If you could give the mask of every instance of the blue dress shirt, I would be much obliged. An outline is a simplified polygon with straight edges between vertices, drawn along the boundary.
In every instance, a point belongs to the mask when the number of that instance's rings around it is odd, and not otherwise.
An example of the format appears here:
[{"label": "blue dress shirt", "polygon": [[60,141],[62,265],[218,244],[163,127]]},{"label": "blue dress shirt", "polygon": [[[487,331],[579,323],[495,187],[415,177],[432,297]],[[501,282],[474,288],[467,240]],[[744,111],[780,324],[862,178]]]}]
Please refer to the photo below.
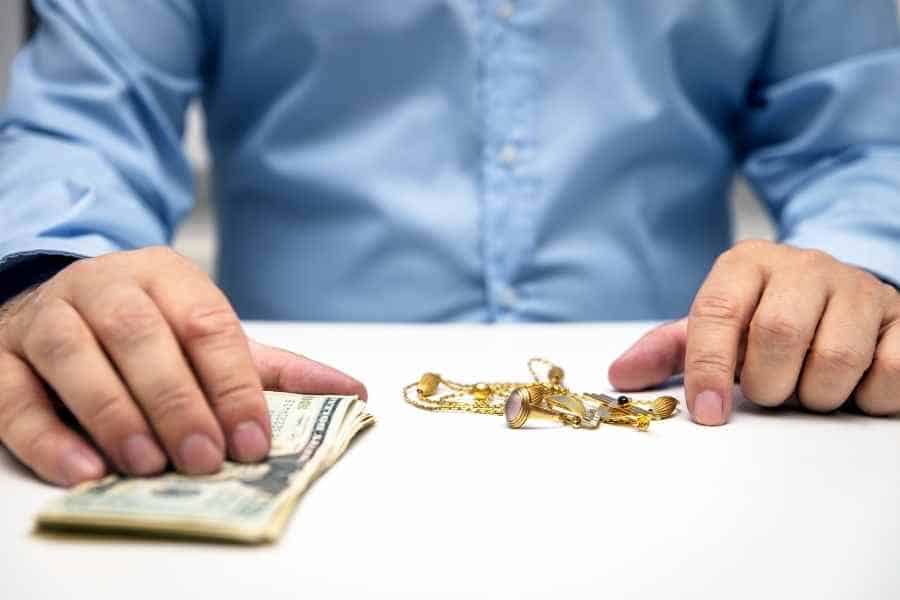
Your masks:
[{"label": "blue dress shirt", "polygon": [[233,0],[43,0],[35,3],[44,23],[15,61],[8,104],[0,119],[0,258],[7,285],[26,280],[36,257],[88,256],[167,242],[192,205],[192,171],[181,149],[185,111],[192,99],[201,99],[207,118],[218,229],[217,279],[243,318],[331,320],[472,321],[655,319],[682,316],[715,257],[732,243],[728,193],[735,170],[742,169],[771,210],[784,243],[820,249],[895,282],[900,280],[900,37],[894,0]]}]

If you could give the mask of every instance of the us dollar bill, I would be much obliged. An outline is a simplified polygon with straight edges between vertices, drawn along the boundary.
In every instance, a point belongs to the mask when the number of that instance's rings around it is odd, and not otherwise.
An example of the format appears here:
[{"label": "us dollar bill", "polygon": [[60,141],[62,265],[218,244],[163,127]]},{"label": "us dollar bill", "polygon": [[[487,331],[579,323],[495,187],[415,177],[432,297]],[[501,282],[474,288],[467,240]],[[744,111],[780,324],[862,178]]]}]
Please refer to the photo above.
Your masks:
[{"label": "us dollar bill", "polygon": [[374,418],[365,412],[365,402],[354,396],[327,396],[266,392],[273,433],[272,445],[268,460],[257,464],[226,463],[218,473],[206,476],[188,476],[172,473],[150,478],[125,478],[113,476],[77,487],[49,504],[37,516],[37,527],[48,529],[111,531],[219,539],[250,543],[270,542],[279,537],[296,502],[311,482],[338,460],[357,433],[374,422]]}]

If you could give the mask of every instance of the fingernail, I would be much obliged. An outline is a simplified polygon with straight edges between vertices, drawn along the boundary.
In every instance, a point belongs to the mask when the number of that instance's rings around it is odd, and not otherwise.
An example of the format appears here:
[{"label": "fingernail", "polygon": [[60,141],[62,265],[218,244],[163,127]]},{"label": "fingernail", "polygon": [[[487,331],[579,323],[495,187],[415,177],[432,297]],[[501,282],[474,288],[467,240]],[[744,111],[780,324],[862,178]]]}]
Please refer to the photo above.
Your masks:
[{"label": "fingernail", "polygon": [[64,455],[61,465],[65,486],[71,486],[89,480],[98,479],[103,476],[105,469],[103,464],[97,457],[85,452],[81,450],[73,450]]},{"label": "fingernail", "polygon": [[189,474],[207,474],[216,472],[220,468],[223,458],[222,453],[207,435],[194,433],[183,439],[179,450],[180,466],[183,471]]},{"label": "fingernail", "polygon": [[139,475],[147,475],[160,472],[165,466],[166,460],[165,456],[154,441],[147,434],[135,434],[128,437],[123,446],[123,455],[126,469],[130,474]]},{"label": "fingernail", "polygon": [[705,390],[696,396],[694,404],[693,417],[696,422],[705,425],[720,425],[724,422],[723,407],[724,405],[722,397],[717,393],[709,390]]},{"label": "fingernail", "polygon": [[258,423],[254,421],[246,421],[237,425],[234,430],[231,437],[232,447],[236,459],[243,462],[252,462],[261,460],[267,456],[269,449],[269,443],[262,429]]}]

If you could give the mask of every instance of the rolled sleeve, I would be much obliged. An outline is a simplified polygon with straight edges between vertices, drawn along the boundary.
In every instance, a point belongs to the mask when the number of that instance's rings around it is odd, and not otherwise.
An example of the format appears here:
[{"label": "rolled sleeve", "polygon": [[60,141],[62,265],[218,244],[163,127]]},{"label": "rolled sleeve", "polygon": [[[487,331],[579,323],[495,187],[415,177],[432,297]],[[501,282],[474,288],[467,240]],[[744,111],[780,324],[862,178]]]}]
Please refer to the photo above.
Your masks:
[{"label": "rolled sleeve", "polygon": [[[193,200],[191,168],[181,148],[185,109],[201,88],[205,43],[201,21],[193,2],[174,0],[139,0],[123,3],[88,0],[79,3],[38,0],[34,4],[41,17],[41,27],[15,60],[7,106],[0,113],[0,279],[9,290],[33,278],[34,269],[25,269],[24,264],[62,264],[66,257],[82,257],[170,242],[178,223],[190,210]],[[34,261],[39,256],[57,256],[52,260]]]},{"label": "rolled sleeve", "polygon": [[795,246],[823,250],[841,260],[867,270],[890,282],[900,282],[900,59],[900,36],[895,5],[892,0],[799,2],[786,2],[771,50],[748,97],[748,106],[741,125],[743,164],[748,179],[767,204],[777,224],[780,241]]}]

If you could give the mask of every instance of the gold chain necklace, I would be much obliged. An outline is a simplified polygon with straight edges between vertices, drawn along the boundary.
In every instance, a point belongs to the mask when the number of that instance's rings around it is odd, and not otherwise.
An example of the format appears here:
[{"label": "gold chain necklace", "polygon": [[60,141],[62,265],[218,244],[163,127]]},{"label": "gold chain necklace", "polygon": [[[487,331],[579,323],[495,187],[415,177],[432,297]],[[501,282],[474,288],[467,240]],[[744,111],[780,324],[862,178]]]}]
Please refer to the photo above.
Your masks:
[{"label": "gold chain necklace", "polygon": [[[670,396],[661,396],[651,401],[638,400],[625,396],[612,397],[605,394],[575,393],[563,384],[565,374],[562,368],[542,358],[533,358],[528,361],[528,368],[533,378],[532,382],[502,382],[466,384],[449,380],[436,373],[427,372],[416,381],[404,387],[403,394],[406,402],[421,409],[431,411],[464,412],[493,415],[505,415],[508,427],[519,429],[534,418],[555,421],[574,428],[596,428],[602,423],[629,426],[645,432],[652,421],[669,418],[677,412],[678,401]],[[535,371],[536,364],[547,368],[546,380],[542,380]]]}]

